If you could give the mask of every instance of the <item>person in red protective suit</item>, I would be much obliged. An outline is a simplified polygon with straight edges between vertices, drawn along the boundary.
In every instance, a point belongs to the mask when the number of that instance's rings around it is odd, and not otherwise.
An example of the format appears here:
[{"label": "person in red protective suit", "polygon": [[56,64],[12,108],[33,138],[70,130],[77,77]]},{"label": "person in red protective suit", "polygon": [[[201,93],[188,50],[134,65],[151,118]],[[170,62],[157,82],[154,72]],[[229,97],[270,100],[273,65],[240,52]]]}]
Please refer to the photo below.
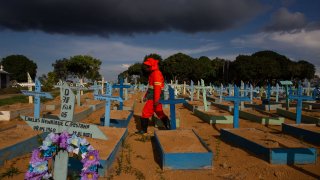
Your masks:
[{"label": "person in red protective suit", "polygon": [[158,63],[159,61],[153,58],[148,58],[144,61],[143,65],[147,68],[145,69],[150,73],[148,81],[148,89],[144,97],[146,101],[146,102],[143,109],[141,119],[140,117],[141,126],[141,130],[138,132],[141,134],[147,133],[147,131],[149,119],[154,113],[161,119],[166,129],[170,129],[170,123],[168,118],[163,111],[162,106],[162,105],[159,101],[160,99],[164,99],[164,95],[163,91],[164,87],[164,79],[162,74],[160,70],[159,69]]}]

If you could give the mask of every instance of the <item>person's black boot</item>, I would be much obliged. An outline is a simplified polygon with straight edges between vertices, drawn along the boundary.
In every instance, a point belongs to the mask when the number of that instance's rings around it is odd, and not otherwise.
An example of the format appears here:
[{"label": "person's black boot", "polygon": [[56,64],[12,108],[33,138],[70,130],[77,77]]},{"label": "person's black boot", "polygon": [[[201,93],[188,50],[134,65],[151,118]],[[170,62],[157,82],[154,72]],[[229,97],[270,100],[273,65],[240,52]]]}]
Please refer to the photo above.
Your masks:
[{"label": "person's black boot", "polygon": [[165,128],[168,130],[172,129],[171,128],[170,125],[170,121],[168,117],[165,117],[161,119],[163,123]]},{"label": "person's black boot", "polygon": [[148,118],[140,118],[141,128],[142,129],[137,132],[139,134],[143,134],[147,133],[148,123]]}]

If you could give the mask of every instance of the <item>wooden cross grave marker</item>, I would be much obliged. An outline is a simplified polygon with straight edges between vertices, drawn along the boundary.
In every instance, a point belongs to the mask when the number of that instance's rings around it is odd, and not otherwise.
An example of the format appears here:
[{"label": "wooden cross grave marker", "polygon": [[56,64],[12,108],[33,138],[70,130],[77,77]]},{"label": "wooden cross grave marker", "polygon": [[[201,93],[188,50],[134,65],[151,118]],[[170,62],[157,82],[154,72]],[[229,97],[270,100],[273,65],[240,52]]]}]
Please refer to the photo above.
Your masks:
[{"label": "wooden cross grave marker", "polygon": [[302,88],[300,84],[299,85],[297,95],[291,95],[291,93],[288,97],[288,98],[293,100],[297,100],[296,111],[296,124],[300,124],[301,122],[302,106],[302,101],[314,100],[314,97],[308,96],[306,96],[302,95]]},{"label": "wooden cross grave marker", "polygon": [[176,117],[175,104],[183,103],[187,103],[186,102],[185,100],[181,98],[177,99],[175,99],[174,90],[170,85],[169,87],[169,99],[167,100],[160,100],[159,102],[162,104],[170,104],[170,124],[171,130],[175,130],[176,128]]},{"label": "wooden cross grave marker", "polygon": [[94,80],[94,85],[89,87],[90,90],[94,90],[94,95],[98,95],[99,93],[100,90],[100,94],[104,94],[102,92],[102,86],[97,84],[96,80],[95,82]]},{"label": "wooden cross grave marker", "polygon": [[230,101],[234,101],[234,110],[233,127],[235,128],[239,128],[239,103],[242,101],[249,101],[251,100],[247,97],[245,97],[239,96],[239,91],[236,85],[234,85],[234,96],[228,96],[224,97],[225,100]]},{"label": "wooden cross grave marker", "polygon": [[40,97],[44,97],[49,99],[53,99],[52,95],[50,93],[46,92],[41,92],[41,84],[39,80],[37,78],[35,81],[35,91],[20,90],[25,95],[29,96],[33,96],[34,98],[34,117],[39,119],[40,115],[41,102]]},{"label": "wooden cross grave marker", "polygon": [[[112,85],[112,88],[119,88],[119,94],[121,99],[123,99],[123,88],[129,88],[132,86],[130,85],[124,85],[123,80],[123,78],[120,78],[119,80],[119,84],[116,84]],[[123,101],[120,101],[119,110],[123,110]]]},{"label": "wooden cross grave marker", "polygon": [[123,101],[124,100],[120,97],[118,97],[112,96],[112,86],[108,83],[106,83],[106,94],[104,95],[99,95],[95,94],[94,97],[95,99],[100,100],[104,100],[106,101],[105,108],[105,114],[103,126],[110,126],[110,115],[111,101],[119,101],[121,104]]}]

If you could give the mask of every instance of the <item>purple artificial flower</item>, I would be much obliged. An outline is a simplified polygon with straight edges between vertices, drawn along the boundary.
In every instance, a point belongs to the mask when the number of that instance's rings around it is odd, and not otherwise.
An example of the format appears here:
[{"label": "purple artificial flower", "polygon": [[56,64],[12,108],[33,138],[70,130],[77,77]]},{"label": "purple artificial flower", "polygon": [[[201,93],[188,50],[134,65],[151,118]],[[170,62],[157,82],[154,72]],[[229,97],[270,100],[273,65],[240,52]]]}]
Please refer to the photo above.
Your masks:
[{"label": "purple artificial flower", "polygon": [[37,175],[33,172],[29,171],[27,171],[25,175],[25,179],[29,180],[30,179],[35,176]]},{"label": "purple artificial flower", "polygon": [[59,144],[60,148],[66,149],[68,145],[67,141],[69,137],[69,135],[65,130],[59,137]]},{"label": "purple artificial flower", "polygon": [[25,179],[30,180],[40,180],[44,179],[42,178],[44,174],[44,173],[40,174],[34,174],[34,176],[27,178]]},{"label": "purple artificial flower", "polygon": [[99,156],[99,152],[96,150],[92,150],[94,151],[88,151],[88,152],[85,157],[85,158],[80,161],[83,163],[83,169],[85,169],[85,170],[89,168],[90,166],[94,165],[98,165],[100,164],[99,160],[100,160]]},{"label": "purple artificial flower", "polygon": [[30,164],[35,164],[35,163],[44,161],[44,159],[45,158],[41,157],[41,150],[37,148],[36,150],[35,148],[32,152],[31,161],[30,159]]},{"label": "purple artificial flower", "polygon": [[51,133],[47,136],[53,143],[57,143],[59,140],[59,134]]},{"label": "purple artificial flower", "polygon": [[80,175],[81,175],[81,180],[97,180],[99,176],[97,172],[89,171],[82,171]]}]

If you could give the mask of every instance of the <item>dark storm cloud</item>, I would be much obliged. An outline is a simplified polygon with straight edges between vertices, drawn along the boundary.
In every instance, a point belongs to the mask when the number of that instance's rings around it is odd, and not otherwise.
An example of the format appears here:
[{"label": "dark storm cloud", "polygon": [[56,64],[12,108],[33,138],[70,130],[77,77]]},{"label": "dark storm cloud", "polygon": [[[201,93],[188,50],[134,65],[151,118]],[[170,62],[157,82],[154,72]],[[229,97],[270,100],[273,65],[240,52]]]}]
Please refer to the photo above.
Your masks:
[{"label": "dark storm cloud", "polygon": [[97,34],[101,35],[118,34],[145,33],[176,30],[189,33],[213,31],[222,31],[243,24],[265,10],[265,7],[256,0],[1,0],[0,5],[0,28],[9,29],[17,31],[38,30],[50,33],[77,34]]},{"label": "dark storm cloud", "polygon": [[307,26],[307,22],[305,17],[303,13],[297,12],[293,13],[289,12],[286,8],[281,8],[273,14],[270,22],[265,28],[266,31],[292,31],[299,30]]}]

